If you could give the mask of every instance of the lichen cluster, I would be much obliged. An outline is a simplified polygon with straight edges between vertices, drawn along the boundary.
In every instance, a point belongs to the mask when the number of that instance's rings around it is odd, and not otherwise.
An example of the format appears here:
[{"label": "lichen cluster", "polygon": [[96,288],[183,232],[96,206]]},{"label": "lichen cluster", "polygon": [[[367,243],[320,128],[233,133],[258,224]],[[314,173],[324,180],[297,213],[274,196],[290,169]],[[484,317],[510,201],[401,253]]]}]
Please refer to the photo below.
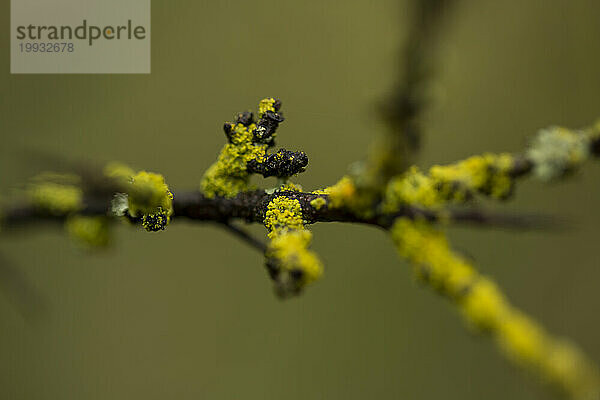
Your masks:
[{"label": "lichen cluster", "polygon": [[78,185],[61,182],[55,182],[51,180],[39,179],[30,184],[27,191],[27,194],[32,204],[39,209],[47,212],[53,215],[63,215],[75,212],[79,210],[83,207],[83,191]]},{"label": "lichen cluster", "polygon": [[[328,195],[327,206],[368,219],[377,215],[387,215],[387,220],[391,220],[390,233],[400,254],[414,265],[417,278],[455,303],[469,326],[492,336],[500,349],[510,360],[559,387],[571,398],[591,399],[600,397],[600,375],[596,366],[576,347],[567,341],[554,338],[532,319],[511,305],[493,281],[479,274],[472,263],[452,250],[444,233],[416,214],[409,218],[401,213],[410,209],[429,210],[437,215],[436,222],[451,221],[449,208],[474,203],[478,194],[497,200],[506,200],[513,192],[517,178],[530,171],[534,177],[544,181],[557,179],[575,171],[589,158],[592,152],[599,155],[600,122],[595,127],[575,132],[564,128],[550,128],[539,132],[524,155],[500,154],[487,153],[448,165],[435,165],[424,172],[415,166],[408,168],[404,173],[393,176],[375,176],[376,168],[355,171],[321,192]],[[381,190],[371,183],[387,181]]]},{"label": "lichen cluster", "polygon": [[113,162],[108,164],[104,169],[105,176],[114,181],[119,191],[115,196],[111,205],[111,213],[116,216],[126,216],[131,220],[141,222],[142,227],[148,231],[153,232],[164,230],[170,222],[173,211],[173,195],[161,174],[144,171],[137,172],[123,164]]},{"label": "lichen cluster", "polygon": [[172,201],[173,196],[161,175],[144,171],[136,172],[124,164],[116,163],[108,163],[103,171],[107,187],[115,191],[113,205],[108,205],[102,215],[87,215],[90,211],[86,202],[86,187],[78,176],[48,173],[36,177],[27,187],[26,194],[30,202],[39,214],[47,214],[52,216],[65,218],[65,230],[74,240],[85,248],[102,247],[108,245],[110,238],[110,217],[125,217],[132,222],[138,222],[148,231],[163,230],[169,224],[173,209]]},{"label": "lichen cluster", "polygon": [[251,174],[259,174],[265,177],[274,176],[280,178],[287,178],[297,173],[302,172],[308,163],[308,158],[304,152],[294,152],[282,149],[274,154],[267,154],[268,149],[274,146],[276,131],[279,125],[284,119],[280,112],[281,102],[273,98],[267,98],[260,101],[259,106],[258,122],[254,118],[253,112],[240,112],[233,123],[225,123],[224,129],[228,142],[221,151],[217,161],[206,172],[201,182],[201,189],[205,196],[211,198],[220,196],[231,198],[242,192],[250,189],[249,182]]},{"label": "lichen cluster", "polygon": [[148,231],[155,231],[164,230],[169,223],[173,210],[172,202],[173,196],[164,180],[163,176],[159,174],[143,171],[141,171],[132,176],[130,186],[127,192],[128,196],[129,214],[133,217],[140,217],[142,220],[142,226]]},{"label": "lichen cluster", "polygon": [[298,294],[306,285],[320,278],[323,270],[322,264],[314,252],[308,250],[312,237],[312,233],[305,229],[301,203],[297,200],[283,196],[277,196],[268,204],[264,220],[264,224],[269,231],[268,235],[270,239],[265,256],[268,270],[275,284],[276,293],[282,297]]},{"label": "lichen cluster", "polygon": [[338,182],[331,186],[327,187],[321,191],[316,191],[313,193],[322,194],[328,194],[329,206],[333,208],[345,208],[357,213],[362,213],[370,211],[369,203],[365,201],[365,197],[359,195],[356,185],[352,178],[348,176],[343,176]]},{"label": "lichen cluster", "polygon": [[415,206],[423,208],[440,210],[449,205],[465,204],[477,193],[483,194],[498,199],[505,199],[512,193],[514,178],[511,173],[515,160],[514,156],[506,153],[498,154],[486,154],[474,157],[449,165],[434,165],[426,173],[413,165],[405,172],[390,179],[383,189],[375,190],[371,187],[361,186],[361,176],[346,175],[335,184],[326,188],[321,192],[328,195],[328,207],[343,209],[367,219],[378,213],[392,214],[399,211],[403,206]]},{"label": "lichen cluster", "polygon": [[86,216],[78,213],[85,208],[84,193],[79,178],[71,175],[47,173],[34,178],[28,186],[26,193],[30,201],[39,213],[47,213],[55,217],[66,216],[65,223],[65,228],[70,237],[83,247],[88,248],[107,246],[109,237],[109,230],[107,218],[102,216]]},{"label": "lichen cluster", "polygon": [[477,273],[471,263],[451,250],[444,234],[423,221],[415,221],[400,217],[392,227],[391,234],[400,254],[414,265],[417,276],[441,294],[448,297],[457,304],[466,321],[473,327],[491,334],[502,350],[510,359],[534,372],[544,379],[554,382],[573,398],[598,398],[600,383],[597,368],[575,347],[566,341],[553,338],[539,325],[530,318],[513,307],[491,280]]},{"label": "lichen cluster", "polygon": [[575,131],[560,127],[552,127],[541,130],[532,142],[527,154],[528,158],[534,162],[534,175],[542,181],[549,181],[565,175],[573,171],[583,163],[590,156],[590,144],[592,139],[598,134],[594,129],[583,131]]},{"label": "lichen cluster", "polygon": [[[280,178],[280,186],[265,192],[271,193],[300,192],[302,188],[286,180],[292,176],[303,171],[308,163],[308,157],[303,151],[297,152],[281,149],[271,155],[267,151],[275,145],[276,130],[284,118],[280,112],[281,102],[273,98],[265,98],[259,102],[258,120],[254,119],[254,114],[248,111],[239,113],[234,122],[225,124],[224,129],[228,142],[221,151],[217,161],[205,173],[200,185],[204,196],[208,198],[233,198],[242,193],[255,189],[250,186],[250,178],[252,174]],[[304,226],[305,222],[302,207],[298,200],[282,195],[273,198],[266,206],[263,222],[268,231],[269,241],[265,255],[267,268],[275,284],[276,292],[283,297],[298,293],[308,284],[318,279],[322,273],[322,266],[316,255],[307,249],[313,236]]]},{"label": "lichen cluster", "polygon": [[504,199],[511,194],[514,183],[510,173],[514,163],[514,157],[509,154],[485,154],[481,156],[474,156],[462,161],[448,165],[436,165],[430,168],[427,174],[413,166],[405,173],[392,179],[387,186],[382,206],[385,211],[390,212],[396,211],[403,205],[415,205],[428,208],[438,208],[451,204],[459,204],[464,203],[470,199],[474,193],[481,193],[497,199]]}]

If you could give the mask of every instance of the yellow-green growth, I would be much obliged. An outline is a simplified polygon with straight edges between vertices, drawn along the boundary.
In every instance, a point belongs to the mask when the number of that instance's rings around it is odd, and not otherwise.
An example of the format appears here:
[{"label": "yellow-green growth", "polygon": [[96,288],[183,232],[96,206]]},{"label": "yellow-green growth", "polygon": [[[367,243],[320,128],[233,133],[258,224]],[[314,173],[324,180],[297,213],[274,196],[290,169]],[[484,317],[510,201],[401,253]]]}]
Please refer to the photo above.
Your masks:
[{"label": "yellow-green growth", "polygon": [[288,198],[284,196],[274,197],[267,207],[264,223],[269,231],[268,237],[271,239],[266,252],[267,265],[274,280],[278,294],[284,297],[298,293],[308,284],[320,278],[323,272],[322,264],[314,252],[308,250],[312,237],[312,233],[304,228],[304,224],[301,205],[298,200]]},{"label": "yellow-green growth", "polygon": [[130,185],[127,187],[129,214],[135,217],[141,217],[143,227],[150,231],[155,231],[163,229],[168,225],[171,216],[173,212],[172,202],[173,196],[168,187],[162,175],[145,171],[141,171],[131,177]]},{"label": "yellow-green growth", "polygon": [[275,105],[276,99],[272,98],[264,98],[266,99],[262,99],[259,103],[259,119],[263,114],[268,111],[275,112],[277,111],[275,107]]},{"label": "yellow-green growth", "polygon": [[389,212],[393,212],[397,211],[399,207],[405,204],[421,206],[428,208],[438,207],[445,202],[433,179],[419,170],[417,166],[413,166],[404,174],[397,178],[392,179],[389,183],[386,191],[383,206],[384,211]]},{"label": "yellow-green growth", "polygon": [[322,192],[329,195],[329,203],[332,208],[339,208],[343,207],[352,208],[353,203],[356,196],[356,187],[352,179],[348,176],[343,176],[338,182],[331,186],[324,189]]},{"label": "yellow-green growth", "polygon": [[304,225],[301,205],[299,201],[295,199],[291,199],[284,196],[280,196],[274,198],[267,206],[264,223],[269,232],[268,237],[272,239],[281,233],[288,231],[304,229]]},{"label": "yellow-green growth", "polygon": [[329,207],[334,208],[344,208],[349,210],[359,216],[368,216],[374,213],[373,206],[376,193],[366,190],[364,191],[359,189],[356,185],[353,179],[349,176],[344,176],[335,184],[326,188],[322,191],[318,191],[312,192],[319,194],[321,193],[328,194],[329,202]]},{"label": "yellow-green growth", "polygon": [[280,191],[287,191],[302,192],[302,186],[298,184],[291,182],[286,182],[282,184],[281,184],[277,190]]},{"label": "yellow-green growth", "polygon": [[292,294],[296,294],[307,285],[317,280],[322,276],[323,268],[321,262],[315,253],[309,250],[308,247],[312,239],[312,233],[306,229],[299,231],[289,231],[278,235],[272,239],[268,247],[266,254],[267,259],[274,260],[277,266],[276,288],[280,296],[285,297]]},{"label": "yellow-green growth", "polygon": [[51,182],[40,182],[31,184],[28,189],[28,195],[33,205],[38,208],[55,215],[65,215],[80,210],[83,206],[83,191],[79,187],[72,185],[68,185]]},{"label": "yellow-green growth", "polygon": [[325,199],[321,197],[317,197],[310,202],[310,205],[317,210],[319,210],[324,207],[327,203]]},{"label": "yellow-green growth", "polygon": [[84,247],[90,248],[99,247],[103,247],[109,244],[110,235],[109,234],[109,222],[106,216],[91,216],[73,215],[68,218],[65,223],[66,230],[73,239]]},{"label": "yellow-green growth", "polygon": [[472,193],[480,192],[495,198],[502,199],[507,197],[511,192],[514,182],[509,174],[514,164],[514,157],[506,153],[501,154],[486,154],[472,157],[456,163],[444,166],[438,165],[432,166],[427,174],[423,173],[416,167],[412,167],[404,174],[391,180],[386,189],[383,205],[384,211],[391,212],[397,211],[402,205],[414,205],[429,208],[437,208],[450,203],[464,203]]},{"label": "yellow-green growth", "polygon": [[145,171],[141,171],[132,176],[131,185],[128,189],[129,211],[134,217],[143,214],[153,213],[158,208],[165,210],[172,210],[172,202],[173,196],[165,182],[164,177],[160,174]]},{"label": "yellow-green growth", "polygon": [[323,188],[325,189],[317,189],[310,192],[310,193],[315,194],[324,195],[329,193],[328,188]]},{"label": "yellow-green growth", "polygon": [[474,192],[481,191],[495,198],[504,198],[509,194],[512,188],[512,183],[509,173],[514,164],[514,160],[513,156],[507,153],[497,154],[487,154],[478,156],[474,156],[454,164],[443,166],[432,166],[429,172],[430,177],[440,186],[443,193],[447,193],[447,197],[453,197],[453,183],[457,182],[463,185],[466,189]]},{"label": "yellow-green growth", "polygon": [[540,325],[512,306],[492,281],[478,273],[470,262],[452,251],[444,234],[423,221],[413,221],[406,218],[398,218],[391,230],[392,237],[401,255],[406,258],[414,265],[418,276],[426,283],[437,291],[455,302],[469,325],[491,335],[504,354],[518,365],[538,374],[542,379],[555,384],[573,398],[582,399],[598,398],[600,394],[600,381],[597,367],[586,358],[582,352],[570,343],[550,336]]},{"label": "yellow-green growth", "polygon": [[118,193],[111,202],[111,211],[113,215],[120,216],[127,212],[133,217],[141,218],[141,225],[148,231],[159,231],[165,229],[169,223],[173,210],[172,202],[173,196],[166,183],[163,176],[159,174],[145,171],[136,172],[131,168],[124,164],[116,162],[110,162],[104,169],[104,175],[118,183],[124,194]]},{"label": "yellow-green growth", "polygon": [[252,142],[253,132],[256,127],[256,124],[251,124],[247,127],[240,123],[236,124],[231,124],[231,143],[226,144],[219,155],[217,162],[212,165],[206,172],[201,182],[201,189],[206,197],[211,198],[217,196],[230,197],[234,197],[239,193],[249,189],[249,179],[250,175],[247,169],[247,163],[251,160],[256,160],[262,163],[264,159],[268,146],[265,144],[256,144]]}]

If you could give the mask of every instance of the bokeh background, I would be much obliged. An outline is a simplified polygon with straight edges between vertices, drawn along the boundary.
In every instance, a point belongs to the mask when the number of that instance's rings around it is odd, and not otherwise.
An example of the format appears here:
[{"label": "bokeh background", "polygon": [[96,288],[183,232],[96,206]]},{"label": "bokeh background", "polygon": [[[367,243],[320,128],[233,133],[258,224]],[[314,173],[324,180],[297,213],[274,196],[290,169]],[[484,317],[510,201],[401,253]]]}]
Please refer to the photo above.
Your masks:
[{"label": "bokeh background", "polygon": [[[178,223],[158,235],[120,227],[112,250],[91,256],[77,250],[59,229],[47,228],[0,237],[0,253],[26,277],[41,299],[40,312],[24,316],[8,295],[0,297],[0,397],[4,399],[398,399],[544,399],[553,397],[500,358],[490,341],[468,333],[452,306],[415,282],[408,265],[397,257],[388,237],[369,227],[328,224],[314,226],[314,247],[326,264],[326,276],[299,298],[282,302],[275,298],[259,254],[215,226]],[[363,157],[372,138],[383,131],[374,106],[396,81],[409,13],[406,2],[398,1],[152,1],[152,73],[148,75],[9,75],[9,0],[0,1],[0,47],[0,189],[7,194],[45,166],[26,152],[34,148],[67,158],[101,161],[117,160],[164,174],[172,188],[194,188],[223,145],[222,123],[267,95],[281,98],[287,119],[278,135],[279,145],[308,152],[310,167],[298,180],[308,190],[330,184],[345,172],[349,163]],[[595,0],[462,0],[443,30],[436,76],[431,86],[436,101],[425,116],[426,137],[418,165],[451,161],[484,151],[520,151],[537,129],[554,124],[580,128],[600,117],[600,3]],[[515,304],[538,318],[551,332],[574,339],[592,358],[600,362],[599,278],[600,164],[589,163],[580,174],[562,183],[549,186],[526,180],[519,185],[517,197],[499,209],[554,214],[571,222],[569,230],[518,232],[455,227],[450,232],[456,246],[478,262],[481,270],[497,280]]]}]

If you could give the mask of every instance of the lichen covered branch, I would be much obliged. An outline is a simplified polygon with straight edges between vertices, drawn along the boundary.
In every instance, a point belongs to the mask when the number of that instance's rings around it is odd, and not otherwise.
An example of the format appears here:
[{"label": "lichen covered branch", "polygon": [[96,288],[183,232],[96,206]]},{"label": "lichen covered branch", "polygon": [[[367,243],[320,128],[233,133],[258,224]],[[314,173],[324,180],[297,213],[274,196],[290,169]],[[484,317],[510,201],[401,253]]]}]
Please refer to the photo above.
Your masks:
[{"label": "lichen covered branch", "polygon": [[[2,207],[2,230],[50,222],[63,224],[69,235],[87,249],[110,245],[111,229],[115,222],[123,221],[151,232],[160,232],[177,220],[217,223],[264,254],[267,272],[274,284],[275,291],[281,298],[297,295],[323,275],[323,266],[318,256],[309,248],[313,236],[308,227],[312,224],[322,222],[361,223],[381,228],[389,232],[401,256],[410,261],[421,280],[436,291],[454,302],[470,326],[490,335],[509,359],[553,383],[573,398],[596,398],[600,386],[597,369],[574,345],[552,337],[538,324],[510,304],[491,280],[478,274],[473,264],[452,251],[442,228],[452,222],[518,228],[547,226],[547,220],[528,216],[505,215],[481,209],[477,202],[481,196],[502,201],[514,195],[517,181],[522,177],[531,176],[543,181],[557,180],[574,173],[590,158],[600,156],[600,123],[582,130],[554,127],[541,130],[522,154],[482,154],[448,165],[436,165],[423,172],[415,166],[390,177],[374,196],[361,188],[354,177],[346,176],[331,186],[307,192],[288,180],[306,169],[309,159],[303,151],[294,152],[283,149],[269,154],[275,143],[275,134],[282,120],[280,100],[266,98],[259,103],[258,119],[250,112],[238,113],[234,122],[225,124],[224,129],[227,141],[217,160],[204,174],[198,191],[173,191],[162,175],[146,171],[138,171],[119,163],[111,163],[95,174],[44,174],[30,182],[21,201]],[[279,177],[278,187],[267,189],[251,186],[251,174]],[[238,222],[262,224],[267,230],[266,244],[238,226]]]},{"label": "lichen covered branch", "polygon": [[472,263],[452,250],[444,234],[424,221],[415,221],[400,217],[391,229],[391,234],[401,256],[409,260],[414,266],[417,277],[428,286],[456,304],[469,326],[491,336],[500,349],[510,360],[534,373],[547,382],[556,384],[562,391],[570,397],[578,399],[596,399],[600,394],[600,377],[598,369],[579,349],[567,340],[554,338],[542,327],[528,316],[511,305],[493,281],[477,272]]}]

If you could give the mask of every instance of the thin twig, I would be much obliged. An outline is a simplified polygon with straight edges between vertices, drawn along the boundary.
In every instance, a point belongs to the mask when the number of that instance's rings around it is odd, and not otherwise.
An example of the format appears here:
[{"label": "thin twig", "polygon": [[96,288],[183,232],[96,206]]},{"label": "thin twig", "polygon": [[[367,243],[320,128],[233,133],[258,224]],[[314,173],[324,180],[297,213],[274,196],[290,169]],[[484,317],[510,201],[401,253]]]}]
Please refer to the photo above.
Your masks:
[{"label": "thin twig", "polygon": [[228,230],[228,231],[236,236],[246,243],[258,250],[262,253],[266,253],[267,247],[265,243],[254,237],[245,230],[235,225],[230,222],[224,222],[217,224],[220,226]]}]

